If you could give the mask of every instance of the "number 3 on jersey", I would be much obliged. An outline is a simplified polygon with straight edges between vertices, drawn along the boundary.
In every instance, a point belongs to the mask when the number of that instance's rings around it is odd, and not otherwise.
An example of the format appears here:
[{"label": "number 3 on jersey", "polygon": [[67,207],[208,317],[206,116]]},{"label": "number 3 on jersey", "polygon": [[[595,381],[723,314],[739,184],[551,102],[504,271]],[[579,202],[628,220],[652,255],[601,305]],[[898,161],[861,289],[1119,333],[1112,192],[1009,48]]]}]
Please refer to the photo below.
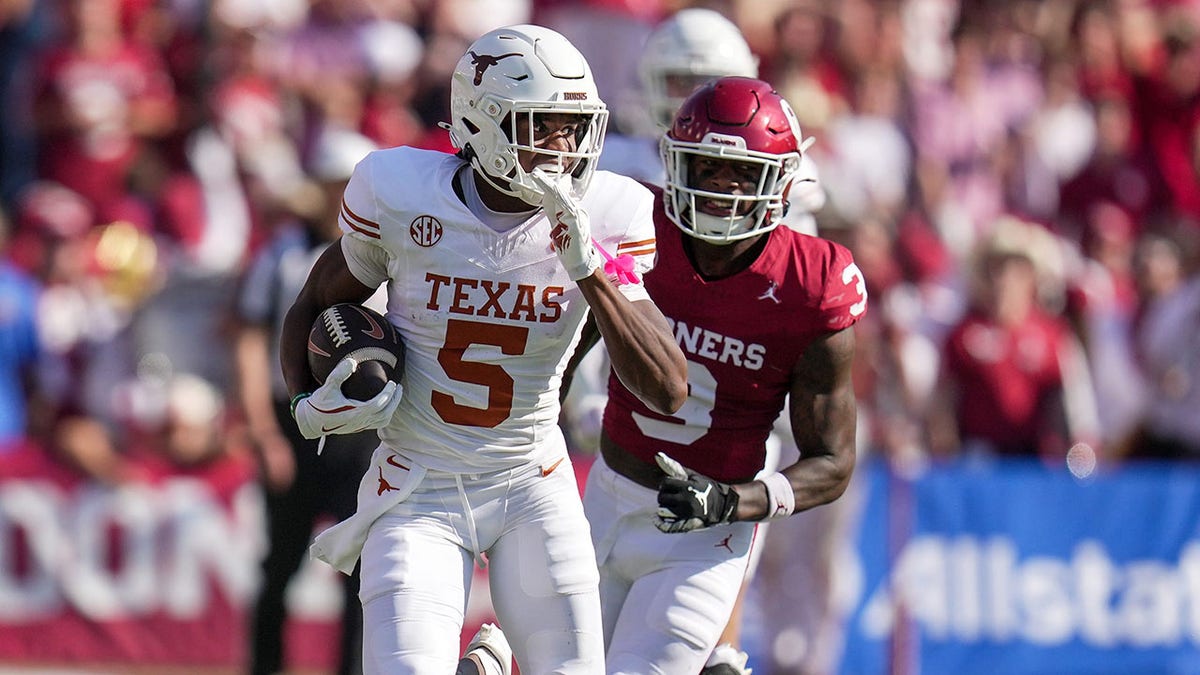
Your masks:
[{"label": "number 3 on jersey", "polygon": [[[685,445],[691,444],[703,437],[710,428],[715,401],[717,382],[709,369],[703,365],[689,360],[687,364],[688,370],[689,396],[681,409],[672,417],[666,420],[648,417],[634,412],[633,417],[640,431],[648,437]],[[859,298],[857,302],[849,306],[847,310],[852,317],[860,316],[866,310],[867,294],[865,279],[856,263],[850,263],[842,270],[841,281],[847,285],[852,285]]]},{"label": "number 3 on jersey", "polygon": [[687,360],[689,395],[684,404],[673,417],[666,420],[652,418],[633,412],[633,418],[640,431],[647,437],[684,445],[688,445],[702,438],[710,428],[716,393],[717,382],[709,369],[704,365]]},{"label": "number 3 on jersey", "polygon": [[858,293],[860,300],[856,303],[850,306],[848,311],[850,315],[856,317],[862,314],[865,310],[867,302],[867,291],[865,279],[860,269],[856,263],[850,263],[843,271],[841,278],[842,282],[847,285],[853,284],[855,291]]}]

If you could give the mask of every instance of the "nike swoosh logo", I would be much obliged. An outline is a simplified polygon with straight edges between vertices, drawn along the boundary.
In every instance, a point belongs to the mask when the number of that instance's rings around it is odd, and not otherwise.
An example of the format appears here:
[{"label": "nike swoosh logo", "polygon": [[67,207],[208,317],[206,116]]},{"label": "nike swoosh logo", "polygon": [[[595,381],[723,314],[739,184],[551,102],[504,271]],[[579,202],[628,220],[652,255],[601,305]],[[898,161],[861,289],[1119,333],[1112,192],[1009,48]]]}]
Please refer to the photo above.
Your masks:
[{"label": "nike swoosh logo", "polygon": [[330,433],[347,425],[345,424],[340,424],[330,427],[322,425],[322,433]]},{"label": "nike swoosh logo", "polygon": [[365,312],[361,308],[355,307],[355,308],[367,321],[371,326],[373,330],[363,332],[370,337],[377,340],[382,340],[384,337],[384,331],[369,313]]},{"label": "nike swoosh logo", "polygon": [[408,471],[410,470],[410,468],[397,462],[394,455],[390,455],[386,458],[386,462],[390,465]]},{"label": "nike swoosh logo", "polygon": [[357,406],[351,405],[342,406],[332,409],[323,409],[311,404],[314,410],[321,413],[328,414],[335,414],[353,409]]},{"label": "nike swoosh logo", "polygon": [[308,351],[312,352],[325,357],[330,357],[331,355],[316,345],[310,340],[308,343]]},{"label": "nike swoosh logo", "polygon": [[547,468],[541,468],[541,476],[545,477],[552,473],[561,463],[564,459],[560,458],[552,464]]}]

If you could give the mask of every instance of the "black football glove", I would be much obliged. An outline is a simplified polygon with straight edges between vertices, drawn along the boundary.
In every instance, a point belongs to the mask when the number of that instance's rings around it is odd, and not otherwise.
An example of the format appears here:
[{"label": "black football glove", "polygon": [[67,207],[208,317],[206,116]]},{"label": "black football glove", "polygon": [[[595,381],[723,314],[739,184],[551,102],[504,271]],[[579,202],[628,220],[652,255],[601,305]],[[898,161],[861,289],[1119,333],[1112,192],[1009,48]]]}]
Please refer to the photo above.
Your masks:
[{"label": "black football glove", "polygon": [[732,522],[739,502],[739,495],[727,484],[719,482],[684,467],[675,460],[660,452],[656,456],[656,462],[667,476],[660,485],[658,495],[658,509],[655,525],[661,531],[667,533],[687,532],[726,522]]}]

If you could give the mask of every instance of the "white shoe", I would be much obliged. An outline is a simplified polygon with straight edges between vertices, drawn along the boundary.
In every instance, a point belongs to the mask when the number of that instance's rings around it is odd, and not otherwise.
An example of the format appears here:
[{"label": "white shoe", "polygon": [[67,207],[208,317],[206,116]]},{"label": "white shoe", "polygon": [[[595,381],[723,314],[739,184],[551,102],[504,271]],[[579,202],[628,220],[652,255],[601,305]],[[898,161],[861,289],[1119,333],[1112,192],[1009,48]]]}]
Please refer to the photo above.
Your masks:
[{"label": "white shoe", "polygon": [[466,655],[476,652],[479,659],[484,663],[492,662],[500,667],[499,675],[511,675],[512,665],[512,651],[502,630],[496,625],[484,622],[467,647]]},{"label": "white shoe", "polygon": [[702,671],[702,675],[751,675],[753,669],[745,668],[748,661],[748,654],[737,649],[727,643],[715,647]]}]

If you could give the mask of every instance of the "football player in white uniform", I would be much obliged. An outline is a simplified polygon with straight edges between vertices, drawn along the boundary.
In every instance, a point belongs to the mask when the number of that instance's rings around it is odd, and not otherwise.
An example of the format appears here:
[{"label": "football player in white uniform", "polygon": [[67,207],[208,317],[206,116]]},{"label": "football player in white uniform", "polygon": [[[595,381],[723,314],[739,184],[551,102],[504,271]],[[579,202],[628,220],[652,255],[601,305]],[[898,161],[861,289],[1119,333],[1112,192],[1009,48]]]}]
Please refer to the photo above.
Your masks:
[{"label": "football player in white uniform", "polygon": [[[359,488],[357,513],[316,537],[311,553],[346,573],[360,562],[364,611],[364,668],[367,673],[449,673],[454,671],[474,559],[488,567],[493,605],[522,673],[601,673],[604,668],[597,567],[567,448],[558,424],[558,386],[589,309],[601,329],[616,373],[649,408],[670,414],[687,398],[686,367],[683,355],[640,281],[656,259],[651,194],[634,180],[595,169],[608,117],[585,59],[563,36],[543,27],[523,25],[497,29],[476,40],[457,64],[451,83],[451,134],[458,155],[402,147],[373,152],[357,166],[345,193],[340,218],[343,235],[318,261],[286,319],[281,359],[299,429],[308,437],[377,427],[382,442]],[[319,311],[335,302],[362,301],[386,283],[389,319],[399,328],[407,347],[403,380],[365,403],[342,397],[339,385],[357,365],[346,360],[318,387],[306,365],[306,334]]]}]

